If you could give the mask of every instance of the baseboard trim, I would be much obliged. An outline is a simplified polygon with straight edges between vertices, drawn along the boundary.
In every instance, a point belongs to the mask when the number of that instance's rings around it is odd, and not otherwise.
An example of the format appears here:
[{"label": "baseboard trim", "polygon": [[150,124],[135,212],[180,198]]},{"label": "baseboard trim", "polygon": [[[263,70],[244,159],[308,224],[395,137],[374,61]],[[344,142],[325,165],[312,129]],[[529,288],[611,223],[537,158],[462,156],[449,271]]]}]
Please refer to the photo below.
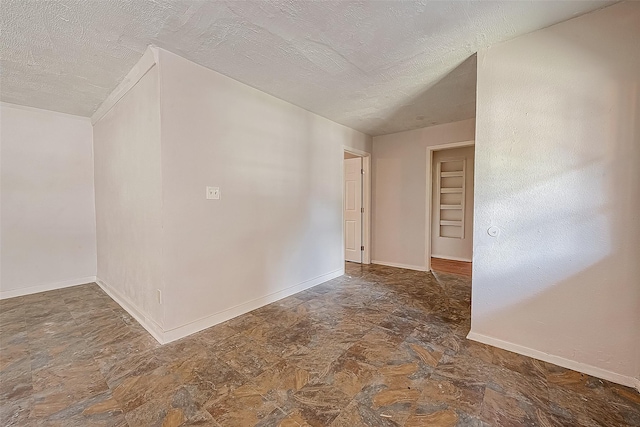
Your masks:
[{"label": "baseboard trim", "polygon": [[126,311],[146,330],[148,331],[152,337],[161,344],[165,344],[164,333],[163,328],[153,320],[126,297],[117,291],[103,280],[97,278],[96,282],[103,290],[108,295]]},{"label": "baseboard trim", "polygon": [[470,259],[459,257],[448,256],[436,255],[432,254],[431,257],[434,258],[442,259],[447,260],[465,262],[472,262],[472,260]]},{"label": "baseboard trim", "polygon": [[287,288],[237,305],[184,325],[168,330],[164,330],[164,342],[168,343],[208,328],[279,300],[344,275],[344,268],[342,268],[306,281]]},{"label": "baseboard trim", "polygon": [[85,277],[50,283],[31,286],[24,288],[12,290],[0,291],[0,299],[7,299],[44,292],[76,286],[96,282],[96,276],[88,276]]},{"label": "baseboard trim", "polygon": [[276,292],[240,304],[178,327],[165,330],[127,298],[101,279],[97,279],[96,283],[117,303],[126,311],[161,344],[166,344],[213,326],[261,307],[341,276],[345,273],[343,268],[331,272]]},{"label": "baseboard trim", "polygon": [[640,391],[640,379],[635,378],[623,375],[597,367],[550,354],[523,346],[491,337],[471,331],[467,336],[468,339],[479,342],[540,360],[606,380],[626,386],[633,387]]},{"label": "baseboard trim", "polygon": [[427,268],[424,266],[417,266],[398,263],[394,263],[375,260],[371,260],[371,263],[374,264],[386,266],[399,268],[420,271],[427,271]]}]

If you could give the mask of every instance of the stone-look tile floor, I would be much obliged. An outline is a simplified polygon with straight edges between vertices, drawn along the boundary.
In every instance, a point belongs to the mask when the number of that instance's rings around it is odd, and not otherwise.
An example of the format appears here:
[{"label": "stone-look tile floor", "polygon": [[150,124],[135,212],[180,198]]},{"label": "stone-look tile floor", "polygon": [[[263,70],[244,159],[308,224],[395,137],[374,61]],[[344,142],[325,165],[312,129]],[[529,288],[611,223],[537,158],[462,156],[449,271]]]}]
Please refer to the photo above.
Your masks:
[{"label": "stone-look tile floor", "polygon": [[0,425],[119,426],[321,426],[344,427],[369,426],[640,426],[640,393],[628,388],[464,339],[470,324],[470,281],[466,278],[383,267],[347,264],[347,275],[170,344],[161,347],[125,312],[94,284],[0,301]]}]

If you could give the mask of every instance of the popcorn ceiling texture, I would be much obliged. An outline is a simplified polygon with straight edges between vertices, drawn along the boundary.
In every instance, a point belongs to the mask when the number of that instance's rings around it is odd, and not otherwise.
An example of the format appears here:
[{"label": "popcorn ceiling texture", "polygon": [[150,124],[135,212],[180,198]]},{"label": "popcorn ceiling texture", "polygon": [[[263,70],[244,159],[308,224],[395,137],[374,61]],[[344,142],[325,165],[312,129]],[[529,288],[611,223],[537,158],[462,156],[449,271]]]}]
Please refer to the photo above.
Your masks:
[{"label": "popcorn ceiling texture", "polygon": [[1,97],[2,101],[84,116],[91,115],[139,59],[149,44],[157,45],[263,91],[340,123],[373,136],[475,117],[476,53],[479,48],[533,31],[607,5],[608,2],[312,2],[286,1],[264,2],[143,0],[121,1],[40,1],[2,0],[0,49],[2,70]]}]

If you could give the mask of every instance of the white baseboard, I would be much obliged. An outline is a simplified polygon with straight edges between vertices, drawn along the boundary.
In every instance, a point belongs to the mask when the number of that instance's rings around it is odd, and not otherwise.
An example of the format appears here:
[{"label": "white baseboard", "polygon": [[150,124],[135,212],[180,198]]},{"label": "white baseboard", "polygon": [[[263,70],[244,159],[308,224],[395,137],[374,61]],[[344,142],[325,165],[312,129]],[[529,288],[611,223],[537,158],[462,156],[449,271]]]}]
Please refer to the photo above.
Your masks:
[{"label": "white baseboard", "polygon": [[97,280],[98,285],[116,302],[133,317],[161,344],[166,344],[246,313],[315,286],[343,275],[344,267],[334,271],[303,282],[285,289],[246,302],[178,327],[166,330],[154,321],[127,298],[118,292],[102,280]]},{"label": "white baseboard", "polygon": [[491,337],[471,331],[467,336],[468,339],[537,359],[579,372],[626,386],[634,387],[640,392],[640,379],[627,376],[579,362],[561,357],[495,338]]},{"label": "white baseboard", "polygon": [[86,284],[96,282],[96,276],[88,276],[85,277],[57,282],[42,284],[12,290],[0,291],[0,299],[7,299],[22,296],[43,292]]},{"label": "white baseboard", "polygon": [[404,264],[387,262],[379,261],[375,260],[371,260],[371,263],[386,266],[400,268],[419,271],[427,271],[426,267],[424,266],[417,266]]},{"label": "white baseboard", "polygon": [[432,254],[431,256],[432,258],[436,258],[448,260],[466,262],[472,262],[472,260],[471,259],[459,257],[449,256],[438,255]]},{"label": "white baseboard", "polygon": [[161,326],[159,325],[133,303],[126,297],[117,291],[111,286],[104,281],[98,278],[96,282],[108,295],[126,311],[161,344],[165,344],[164,337],[164,332]]},{"label": "white baseboard", "polygon": [[213,326],[274,302],[341,276],[345,273],[343,268],[331,272],[317,277],[287,288],[246,302],[200,319],[173,329],[164,331],[164,342],[166,343],[177,340],[184,337]]}]

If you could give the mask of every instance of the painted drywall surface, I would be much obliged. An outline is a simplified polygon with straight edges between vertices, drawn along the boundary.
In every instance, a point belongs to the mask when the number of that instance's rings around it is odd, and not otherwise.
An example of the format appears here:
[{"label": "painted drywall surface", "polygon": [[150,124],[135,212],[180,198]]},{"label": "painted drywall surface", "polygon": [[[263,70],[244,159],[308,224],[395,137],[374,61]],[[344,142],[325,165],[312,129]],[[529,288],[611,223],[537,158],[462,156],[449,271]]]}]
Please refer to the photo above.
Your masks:
[{"label": "painted drywall surface", "polygon": [[514,2],[510,1],[400,2],[379,1],[375,2],[333,1],[311,2],[287,1],[266,2],[154,0],[150,1],[23,1],[3,2],[0,27],[4,29],[0,44],[2,63],[2,97],[7,101],[90,116],[136,62],[150,43],[180,54],[193,61],[335,121],[372,135],[382,134],[475,117],[475,74],[451,72],[483,46],[512,38],[609,4],[603,1]]},{"label": "painted drywall surface", "polygon": [[[261,297],[343,269],[342,222],[342,189],[343,145],[370,152],[370,137],[313,114],[165,51],[160,50],[162,114],[162,159],[164,211],[163,262],[167,301],[176,302],[166,307],[165,330],[171,330]],[[221,200],[205,200],[205,186],[220,187]]]},{"label": "painted drywall surface", "polygon": [[[640,71],[640,52],[636,43],[640,40],[640,3],[623,3],[481,51],[478,60],[478,107],[476,149],[476,188],[472,312],[472,332],[592,367],[611,379],[637,377],[640,369],[640,220]],[[502,229],[497,239],[486,234],[490,225]]]},{"label": "painted drywall surface", "polygon": [[372,228],[372,260],[381,262],[418,268],[425,268],[426,234],[425,228],[427,187],[426,183],[427,147],[449,143],[474,140],[474,119],[462,121],[377,137],[373,138]]},{"label": "painted drywall surface", "polygon": [[85,118],[1,103],[0,108],[1,179],[1,262],[0,294],[4,297],[30,293],[65,285],[79,284],[96,276],[96,246],[93,177],[92,131],[90,122]]},{"label": "painted drywall surface", "polygon": [[158,325],[162,325],[162,306],[158,300],[157,289],[162,290],[161,260],[162,250],[162,193],[158,67],[154,66],[138,82],[94,127],[95,177],[97,228],[98,279],[104,282],[122,298]]},{"label": "painted drywall surface", "polygon": [[[432,244],[431,249],[432,257],[438,257],[471,262],[473,254],[473,192],[474,158],[475,146],[433,151],[432,182],[432,206],[433,212],[431,218],[431,240]],[[440,217],[436,209],[438,200],[437,185],[438,185],[437,162],[452,158],[465,159],[465,198],[464,221],[464,236],[460,238],[445,238],[439,236],[439,220],[449,218],[458,219],[462,218],[461,210],[448,211],[442,211],[442,215],[453,214],[453,217]],[[448,179],[444,178],[444,186],[450,186],[453,180],[458,180],[458,178]],[[462,182],[461,177],[458,182],[452,183],[456,186],[460,186]],[[450,195],[444,195],[445,199]]]}]

